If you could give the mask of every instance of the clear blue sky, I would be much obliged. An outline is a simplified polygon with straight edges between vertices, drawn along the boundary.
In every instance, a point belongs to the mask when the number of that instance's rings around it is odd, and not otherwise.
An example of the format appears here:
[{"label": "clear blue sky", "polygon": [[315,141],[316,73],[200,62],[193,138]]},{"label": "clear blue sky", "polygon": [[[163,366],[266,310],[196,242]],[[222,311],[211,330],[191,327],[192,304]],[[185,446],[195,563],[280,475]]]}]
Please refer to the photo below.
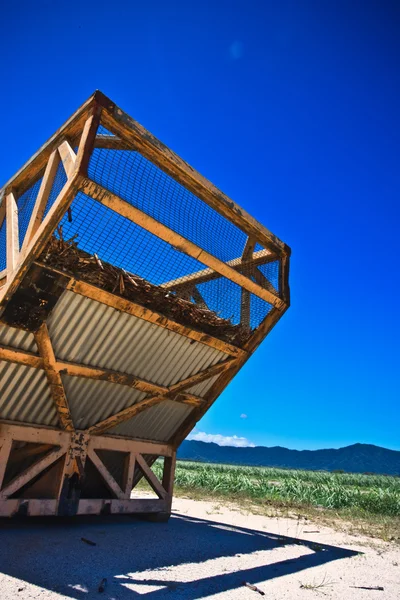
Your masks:
[{"label": "clear blue sky", "polygon": [[255,444],[308,448],[340,446],[360,441],[400,449],[399,367],[400,311],[399,251],[400,131],[400,3],[381,1],[309,2],[305,1],[123,2],[44,2],[6,2],[1,9],[0,63],[2,148],[1,181],[8,179],[23,163],[97,87],[105,93],[292,247],[291,283],[292,307],[262,346],[197,427],[206,433],[243,436]]}]

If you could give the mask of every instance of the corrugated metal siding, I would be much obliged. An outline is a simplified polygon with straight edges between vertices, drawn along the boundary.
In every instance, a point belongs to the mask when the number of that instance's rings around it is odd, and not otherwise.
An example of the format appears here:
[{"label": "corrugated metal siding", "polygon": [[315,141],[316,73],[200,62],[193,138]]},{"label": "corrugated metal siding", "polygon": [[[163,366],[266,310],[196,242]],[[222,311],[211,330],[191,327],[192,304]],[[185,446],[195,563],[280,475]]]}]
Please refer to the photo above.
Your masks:
[{"label": "corrugated metal siding", "polygon": [[65,291],[48,321],[48,326],[56,356],[60,359],[98,367],[111,369],[138,376],[154,383],[166,386],[172,385],[182,380],[226,359],[226,354],[155,325],[69,291]]},{"label": "corrugated metal siding", "polygon": [[85,429],[134,404],[144,398],[146,394],[135,389],[105,381],[98,381],[76,377],[62,376],[64,386],[74,424],[77,429]]},{"label": "corrugated metal siding", "polygon": [[19,422],[32,423],[53,426],[58,426],[58,421],[56,410],[52,401],[46,377],[44,371],[20,365],[0,361],[0,418]]},{"label": "corrugated metal siding", "polygon": [[110,434],[119,435],[162,442],[168,442],[188,415],[194,409],[190,406],[167,400],[150,408],[128,421],[119,425],[108,432]]},{"label": "corrugated metal siding", "polygon": [[187,392],[195,395],[200,397],[204,397],[205,395],[221,375],[217,375],[196,385],[186,390]]},{"label": "corrugated metal siding", "polygon": [[2,345],[20,349],[31,352],[37,352],[37,347],[32,333],[19,329],[0,324],[0,344]]}]

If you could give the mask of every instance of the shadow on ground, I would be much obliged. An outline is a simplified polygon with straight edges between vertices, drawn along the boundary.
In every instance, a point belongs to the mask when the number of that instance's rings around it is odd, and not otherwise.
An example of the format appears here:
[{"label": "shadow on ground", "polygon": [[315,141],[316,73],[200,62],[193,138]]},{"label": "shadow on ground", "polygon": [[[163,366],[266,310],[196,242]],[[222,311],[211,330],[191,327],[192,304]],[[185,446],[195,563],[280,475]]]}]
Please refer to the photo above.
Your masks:
[{"label": "shadow on ground", "polygon": [[[158,600],[177,597],[193,600],[241,587],[244,581],[254,584],[336,560],[354,556],[354,551],[244,528],[228,526],[211,521],[176,515],[171,516],[169,523],[153,523],[136,520],[130,517],[98,517],[61,520],[46,519],[21,521],[0,520],[0,582],[3,573],[70,598],[80,599],[99,598],[125,600],[145,595],[146,600]],[[305,553],[291,560],[276,560],[264,565],[249,567],[249,559],[245,568],[232,572],[215,574],[201,567],[205,561],[240,555],[244,557],[255,552],[272,550],[295,544],[300,546]],[[191,582],[172,575],[173,567],[190,563]],[[16,598],[24,583],[10,581],[10,586],[15,585],[15,591],[9,590]],[[103,578],[108,579],[104,593],[99,594],[98,585]],[[91,546],[81,541],[82,537],[94,541],[97,546]],[[140,584],[142,591],[134,591],[135,584]]]}]

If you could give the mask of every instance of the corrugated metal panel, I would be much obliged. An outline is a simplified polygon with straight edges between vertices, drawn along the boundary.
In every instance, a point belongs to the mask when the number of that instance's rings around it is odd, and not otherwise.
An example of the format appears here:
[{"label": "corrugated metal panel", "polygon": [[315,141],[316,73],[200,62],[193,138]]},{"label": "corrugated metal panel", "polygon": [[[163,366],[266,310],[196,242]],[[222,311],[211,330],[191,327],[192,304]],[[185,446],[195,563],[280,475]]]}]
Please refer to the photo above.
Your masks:
[{"label": "corrugated metal panel", "polygon": [[150,408],[128,421],[121,424],[109,431],[109,434],[119,435],[162,442],[168,442],[178,429],[184,420],[190,413],[194,409],[190,406],[171,401],[163,401],[163,402]]},{"label": "corrugated metal panel", "polygon": [[0,324],[0,344],[6,346],[22,349],[26,351],[37,352],[37,347],[32,333],[19,329]]},{"label": "corrugated metal panel", "polygon": [[46,377],[44,371],[1,361],[0,364],[0,418],[20,422],[57,426],[58,422],[57,414],[51,396]]},{"label": "corrugated metal panel", "polygon": [[187,389],[186,391],[192,394],[196,395],[203,398],[208,391],[221,375],[217,375],[192,387]]},{"label": "corrugated metal panel", "polygon": [[137,376],[157,384],[167,386],[172,385],[182,380],[226,359],[226,354],[155,325],[69,291],[65,291],[48,321],[48,326],[56,356],[60,359],[119,371]]},{"label": "corrugated metal panel", "polygon": [[62,376],[62,379],[75,427],[79,429],[85,429],[134,404],[145,397],[146,394],[135,389],[105,381],[98,381],[76,377]]}]

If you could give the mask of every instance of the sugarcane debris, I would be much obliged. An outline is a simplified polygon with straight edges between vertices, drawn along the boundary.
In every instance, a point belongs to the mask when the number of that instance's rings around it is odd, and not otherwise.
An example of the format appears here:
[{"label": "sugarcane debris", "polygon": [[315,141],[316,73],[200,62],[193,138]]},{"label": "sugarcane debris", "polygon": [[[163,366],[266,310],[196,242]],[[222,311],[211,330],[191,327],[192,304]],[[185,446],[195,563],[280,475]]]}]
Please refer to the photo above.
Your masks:
[{"label": "sugarcane debris", "polygon": [[58,236],[53,236],[39,258],[39,262],[71,275],[75,278],[125,298],[151,310],[158,312],[177,322],[218,338],[228,343],[242,347],[249,337],[251,332],[247,326],[233,324],[230,320],[220,317],[213,311],[179,296],[138,276],[123,269],[101,260],[96,252],[92,255],[78,248],[76,235],[67,240],[63,239],[62,226],[57,229]]}]

